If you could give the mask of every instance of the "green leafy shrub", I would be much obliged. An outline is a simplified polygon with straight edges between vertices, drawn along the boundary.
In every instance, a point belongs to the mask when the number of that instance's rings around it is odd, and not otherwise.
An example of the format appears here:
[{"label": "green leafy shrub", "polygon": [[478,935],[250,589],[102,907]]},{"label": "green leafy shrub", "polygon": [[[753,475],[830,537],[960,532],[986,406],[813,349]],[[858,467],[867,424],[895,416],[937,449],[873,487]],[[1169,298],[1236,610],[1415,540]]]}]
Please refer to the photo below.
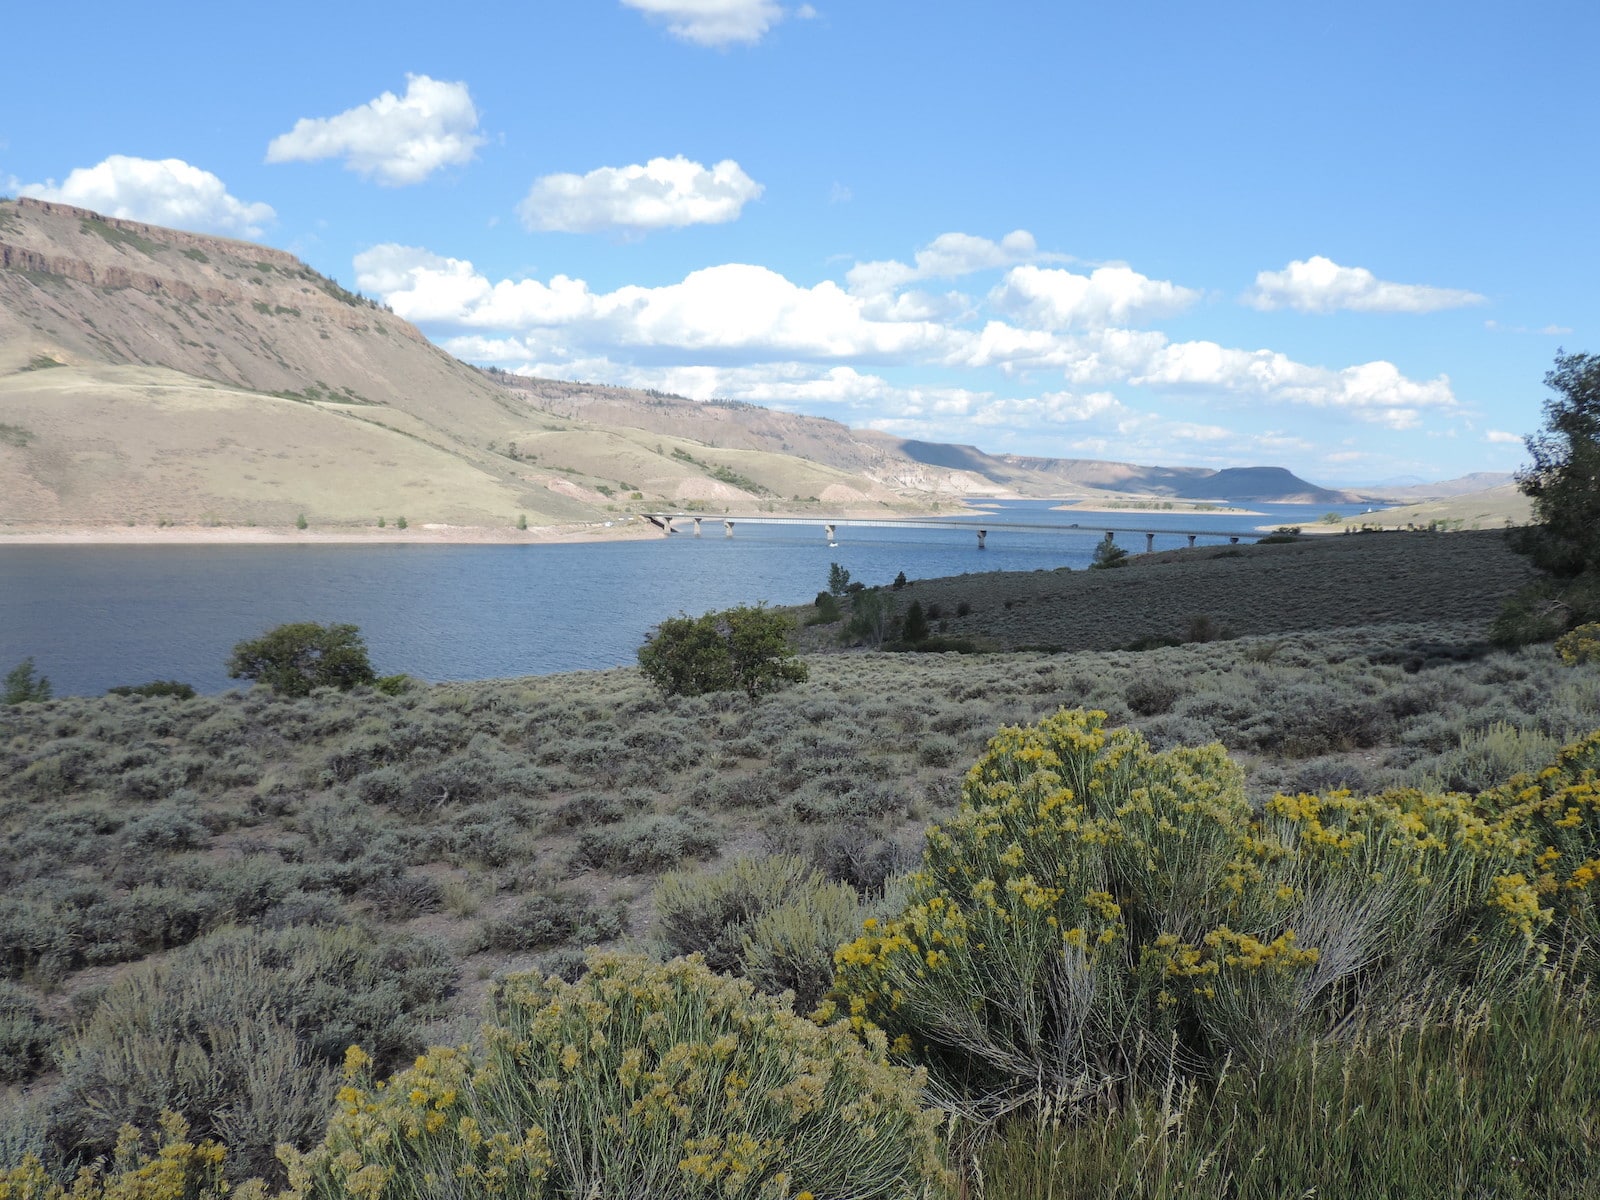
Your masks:
[{"label": "green leafy shrub", "polygon": [[843,641],[863,644],[872,649],[880,648],[893,634],[895,622],[895,609],[893,599],[885,593],[873,590],[856,592],[851,603],[851,614],[842,634]]},{"label": "green leafy shrub", "polygon": [[913,601],[907,610],[902,622],[901,637],[904,642],[913,644],[923,642],[929,637],[930,633],[927,617],[920,601]]},{"label": "green leafy shrub", "polygon": [[841,610],[836,596],[830,592],[825,591],[817,593],[814,603],[815,612],[804,622],[809,626],[832,624],[841,619]]},{"label": "green leafy shrub", "polygon": [[33,659],[29,657],[24,659],[5,675],[0,693],[0,704],[11,706],[49,700],[53,694],[49,678],[37,674]]},{"label": "green leafy shrub", "polygon": [[119,685],[108,689],[107,695],[154,697],[168,697],[184,700],[193,699],[196,695],[196,691],[192,685],[174,680],[159,680],[140,685]]},{"label": "green leafy shrub", "polygon": [[381,1179],[385,1198],[408,1200],[437,1196],[444,1185],[464,1197],[672,1197],[735,1200],[797,1200],[804,1196],[907,1200],[931,1196],[944,1179],[938,1160],[935,1117],[921,1109],[917,1077],[883,1061],[881,1047],[863,1047],[843,1025],[820,1029],[742,981],[715,975],[693,958],[660,965],[620,955],[597,954],[577,983],[515,975],[497,988],[482,1050],[434,1048],[378,1091],[358,1050],[347,1058],[348,1081],[323,1145],[292,1162],[291,1174],[308,1200],[358,1195]]},{"label": "green leafy shrub", "polygon": [[693,618],[683,615],[663,621],[637,653],[641,672],[666,695],[696,696],[719,691],[744,691],[752,700],[808,677],[805,665],[797,659],[787,639],[795,626],[791,618],[759,606],[741,607]]},{"label": "green leafy shrub", "polygon": [[1097,543],[1089,569],[1111,569],[1127,566],[1128,551],[1108,538]]},{"label": "green leafy shrub", "polygon": [[1170,1047],[1171,1063],[1185,1068],[1264,1051],[1293,1033],[1347,1019],[1352,1011],[1415,1003],[1464,983],[1501,984],[1528,962],[1545,921],[1533,886],[1518,870],[1519,841],[1461,797],[1398,791],[1379,798],[1279,796],[1258,815],[1244,797],[1241,774],[1219,747],[1152,752],[1135,733],[1103,729],[1104,714],[1063,711],[1033,727],[1003,729],[967,777],[958,815],[928,832],[922,867],[910,876],[905,911],[837,952],[839,1002],[862,1027],[878,1027],[928,1067],[938,1093],[961,1106],[1003,1107],[1042,1093],[1073,1098],[1162,1063],[1148,1047]]},{"label": "green leafy shrub", "polygon": [[256,639],[241,642],[235,646],[227,666],[230,678],[244,678],[267,684],[283,696],[307,696],[315,687],[334,687],[345,691],[359,684],[373,684],[376,678],[357,627],[349,624],[320,625],[310,622],[281,625]]}]

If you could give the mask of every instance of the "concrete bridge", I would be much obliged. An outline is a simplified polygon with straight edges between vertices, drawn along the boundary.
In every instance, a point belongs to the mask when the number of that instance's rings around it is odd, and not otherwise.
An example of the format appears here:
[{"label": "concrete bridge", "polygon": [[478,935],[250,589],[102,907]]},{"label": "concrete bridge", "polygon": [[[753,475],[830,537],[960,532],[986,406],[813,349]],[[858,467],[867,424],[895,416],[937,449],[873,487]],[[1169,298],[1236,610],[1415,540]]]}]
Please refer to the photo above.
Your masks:
[{"label": "concrete bridge", "polygon": [[1198,537],[1225,538],[1231,544],[1259,536],[1232,530],[1151,529],[1147,526],[1127,526],[1074,523],[1067,525],[927,517],[887,518],[796,517],[750,514],[707,516],[702,514],[657,512],[640,514],[668,535],[680,532],[675,523],[692,522],[693,537],[702,537],[702,522],[722,522],[725,537],[733,537],[736,524],[803,526],[821,529],[829,545],[836,543],[838,530],[842,528],[921,528],[963,530],[975,533],[979,550],[984,549],[989,531],[1078,534],[1103,531],[1105,540],[1111,542],[1117,533],[1144,534],[1147,552],[1152,551],[1157,534],[1185,537],[1189,547],[1194,547]]}]

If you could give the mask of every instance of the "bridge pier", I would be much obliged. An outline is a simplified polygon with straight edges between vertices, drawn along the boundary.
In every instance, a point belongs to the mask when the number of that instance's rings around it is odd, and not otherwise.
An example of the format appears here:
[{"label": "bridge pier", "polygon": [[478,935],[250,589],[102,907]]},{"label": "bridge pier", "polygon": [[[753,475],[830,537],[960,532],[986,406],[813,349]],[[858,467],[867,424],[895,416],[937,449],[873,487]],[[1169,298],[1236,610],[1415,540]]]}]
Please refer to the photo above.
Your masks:
[{"label": "bridge pier", "polygon": [[987,531],[980,528],[977,532],[977,548],[984,551]]},{"label": "bridge pier", "polygon": [[1237,545],[1240,540],[1238,536],[1230,536],[1230,544]]},{"label": "bridge pier", "polygon": [[1194,548],[1196,541],[1196,535],[1191,533],[1187,535],[1189,548]]},{"label": "bridge pier", "polygon": [[1155,534],[1147,531],[1145,535],[1147,540],[1146,549],[1146,553],[1153,552],[1153,546]]},{"label": "bridge pier", "polygon": [[833,524],[827,524],[825,527],[826,540],[831,544],[836,541],[835,532],[836,534],[836,526]]},{"label": "bridge pier", "polygon": [[732,538],[734,533],[734,522],[731,520],[724,520],[725,532],[725,537]]},{"label": "bridge pier", "polygon": [[693,518],[694,530],[694,536],[698,538],[698,537],[702,536],[701,521],[700,517]]}]

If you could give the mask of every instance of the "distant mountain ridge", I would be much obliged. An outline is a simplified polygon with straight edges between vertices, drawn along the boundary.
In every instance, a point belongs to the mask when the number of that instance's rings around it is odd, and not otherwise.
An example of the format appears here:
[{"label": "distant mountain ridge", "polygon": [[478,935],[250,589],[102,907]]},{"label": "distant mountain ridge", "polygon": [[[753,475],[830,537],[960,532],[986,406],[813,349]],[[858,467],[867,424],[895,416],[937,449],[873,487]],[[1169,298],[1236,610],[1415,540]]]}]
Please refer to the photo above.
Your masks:
[{"label": "distant mountain ridge", "polygon": [[520,377],[464,364],[428,341],[414,326],[277,249],[112,218],[66,205],[25,199],[0,202],[0,522],[170,522],[231,524],[368,523],[383,515],[479,526],[589,522],[640,507],[791,508],[903,511],[979,497],[1082,498],[1140,496],[1330,503],[1364,496],[1321,488],[1275,466],[1206,470],[987,453],[973,446],[928,442],[732,401],[699,402],[660,392]]}]

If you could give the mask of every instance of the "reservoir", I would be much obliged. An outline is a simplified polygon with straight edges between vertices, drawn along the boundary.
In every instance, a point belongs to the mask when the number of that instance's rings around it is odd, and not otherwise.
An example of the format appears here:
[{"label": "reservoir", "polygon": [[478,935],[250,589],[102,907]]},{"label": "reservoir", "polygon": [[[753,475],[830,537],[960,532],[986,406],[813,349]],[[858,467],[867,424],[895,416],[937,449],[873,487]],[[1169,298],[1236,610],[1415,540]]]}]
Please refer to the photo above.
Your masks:
[{"label": "reservoir", "polygon": [[[971,531],[841,527],[830,549],[820,527],[740,525],[732,539],[722,536],[721,517],[707,513],[703,538],[683,533],[646,540],[554,545],[303,545],[0,546],[0,674],[30,655],[58,695],[97,694],[114,685],[176,678],[209,693],[240,685],[226,676],[225,663],[234,644],[291,620],[358,624],[378,674],[407,673],[432,682],[552,673],[630,665],[648,630],[665,617],[752,603],[804,604],[826,585],[830,564],[837,561],[867,586],[889,584],[901,570],[910,580],[985,571],[1085,569],[1106,525],[1157,531],[1157,550],[1181,547],[1187,539],[1160,529],[1234,530],[1253,538],[1261,525],[1311,525],[1330,510],[1353,516],[1360,506],[1251,505],[1260,515],[1129,511],[1106,515],[1051,511],[1056,501],[1013,501],[963,519],[1082,527],[1064,532],[991,531],[981,552]],[[1118,543],[1137,555],[1146,541],[1137,534],[1119,534]]]}]

